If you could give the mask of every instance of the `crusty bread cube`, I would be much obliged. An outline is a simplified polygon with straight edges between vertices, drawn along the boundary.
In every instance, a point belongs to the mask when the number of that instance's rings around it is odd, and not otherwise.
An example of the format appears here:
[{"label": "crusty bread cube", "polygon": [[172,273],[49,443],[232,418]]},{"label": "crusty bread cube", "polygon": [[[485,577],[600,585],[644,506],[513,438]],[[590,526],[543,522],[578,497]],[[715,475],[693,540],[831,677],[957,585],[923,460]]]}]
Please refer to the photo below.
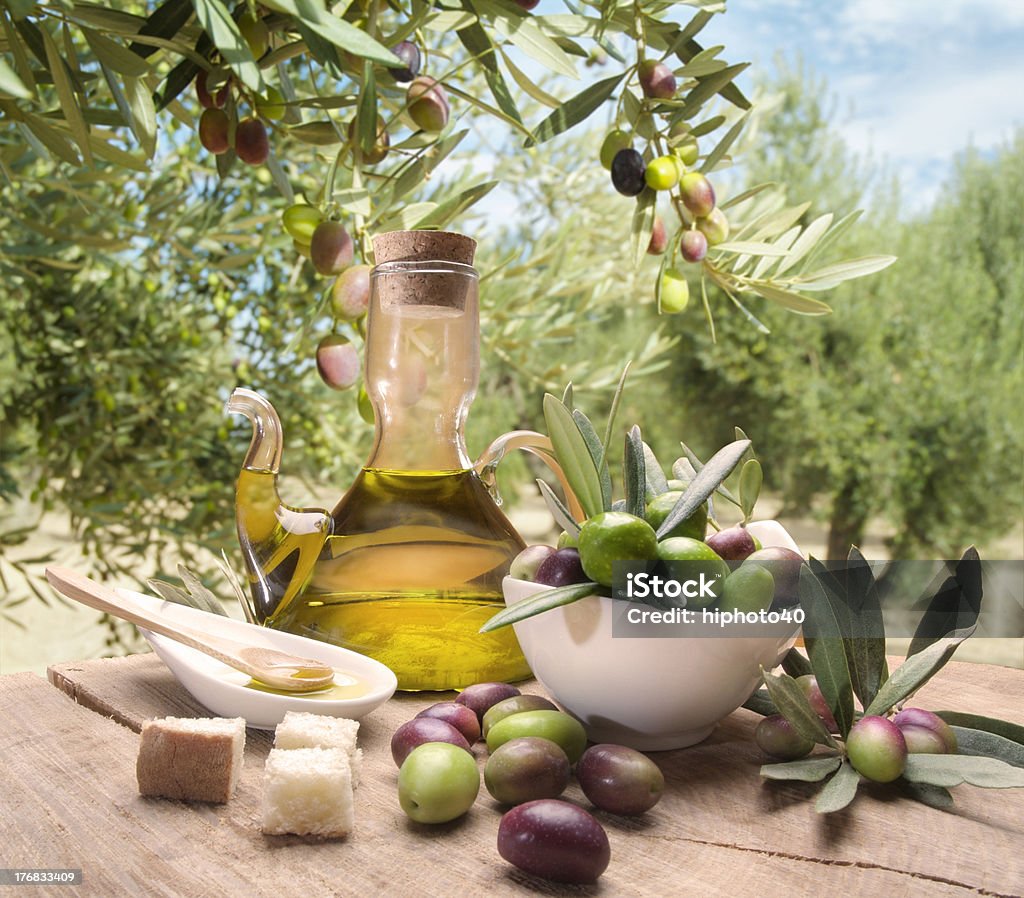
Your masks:
[{"label": "crusty bread cube", "polygon": [[268,754],[264,774],[262,808],[262,831],[266,834],[292,834],[336,838],[349,835],[354,825],[351,773],[347,752],[337,748],[275,749]]},{"label": "crusty bread cube", "polygon": [[276,727],[274,746],[278,749],[325,748],[335,748],[345,751],[348,756],[351,770],[353,787],[358,786],[360,776],[362,753],[356,744],[359,721],[305,712],[287,711],[281,723]]},{"label": "crusty bread cube", "polygon": [[195,719],[169,717],[145,721],[142,728],[136,771],[139,790],[141,795],[214,803],[226,803],[234,793],[243,763],[245,736],[245,719],[205,718]]}]

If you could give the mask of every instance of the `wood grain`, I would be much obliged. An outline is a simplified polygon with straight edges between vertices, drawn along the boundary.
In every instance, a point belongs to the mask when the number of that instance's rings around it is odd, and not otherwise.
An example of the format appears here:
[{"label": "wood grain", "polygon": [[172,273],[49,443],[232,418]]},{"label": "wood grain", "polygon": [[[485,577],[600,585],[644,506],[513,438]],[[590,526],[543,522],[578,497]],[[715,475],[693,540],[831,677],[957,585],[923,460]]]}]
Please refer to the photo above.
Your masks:
[{"label": "wood grain", "polygon": [[[498,857],[495,845],[500,809],[484,792],[467,818],[435,828],[412,824],[397,807],[396,772],[388,747],[392,730],[440,696],[433,694],[399,696],[364,720],[359,737],[365,753],[364,780],[356,795],[357,832],[344,842],[313,844],[296,837],[263,837],[258,830],[261,771],[270,743],[269,736],[249,729],[245,765],[237,796],[223,808],[139,798],[134,780],[137,730],[147,716],[203,714],[152,655],[56,666],[50,680],[83,704],[76,704],[37,676],[22,674],[0,678],[0,798],[5,824],[4,867],[82,866],[86,884],[79,890],[63,886],[60,895],[263,895],[279,897],[359,894],[369,890],[385,896],[513,895],[694,896],[909,895],[1024,894],[1023,830],[1020,792],[958,787],[955,812],[934,811],[879,788],[865,788],[848,810],[822,819],[805,799],[815,787],[762,782],[757,772],[762,759],[750,738],[757,716],[741,710],[727,719],[705,743],[690,749],[652,754],[667,776],[663,802],[641,819],[626,819],[598,812],[612,844],[612,863],[596,887],[561,887],[518,873]],[[1019,705],[1024,672],[952,663],[918,696],[921,706],[965,708],[1020,720],[1007,705]],[[566,797],[589,806],[574,783]]]}]

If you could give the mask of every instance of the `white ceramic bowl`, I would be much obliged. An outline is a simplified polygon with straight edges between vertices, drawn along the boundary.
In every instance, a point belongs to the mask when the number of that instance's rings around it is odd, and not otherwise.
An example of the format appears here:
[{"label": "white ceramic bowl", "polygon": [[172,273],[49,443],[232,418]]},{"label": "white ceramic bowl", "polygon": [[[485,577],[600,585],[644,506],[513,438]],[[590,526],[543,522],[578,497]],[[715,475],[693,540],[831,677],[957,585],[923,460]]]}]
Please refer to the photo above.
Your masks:
[{"label": "white ceramic bowl", "polygon": [[[593,596],[513,625],[523,652],[537,678],[569,713],[581,720],[591,741],[620,743],[642,750],[665,750],[692,745],[705,739],[720,721],[739,707],[752,693],[761,679],[760,668],[772,669],[794,643],[799,627],[781,627],[764,636],[640,637],[612,636],[613,618],[627,603],[603,597]],[[783,526],[774,521],[751,522],[748,529],[765,545],[800,550]],[[511,606],[548,587],[506,577],[503,583],[506,606]]]},{"label": "white ceramic bowl", "polygon": [[377,661],[338,646],[220,616],[125,589],[117,589],[119,595],[148,612],[203,632],[220,635],[256,646],[278,649],[298,656],[315,659],[336,668],[336,682],[343,683],[345,674],[365,683],[368,689],[362,694],[352,698],[332,699],[270,693],[247,688],[250,677],[196,650],[145,629],[139,628],[154,651],[195,699],[218,716],[244,718],[248,726],[263,729],[273,729],[289,710],[356,719],[361,718],[389,699],[397,687],[397,678],[389,668]]}]

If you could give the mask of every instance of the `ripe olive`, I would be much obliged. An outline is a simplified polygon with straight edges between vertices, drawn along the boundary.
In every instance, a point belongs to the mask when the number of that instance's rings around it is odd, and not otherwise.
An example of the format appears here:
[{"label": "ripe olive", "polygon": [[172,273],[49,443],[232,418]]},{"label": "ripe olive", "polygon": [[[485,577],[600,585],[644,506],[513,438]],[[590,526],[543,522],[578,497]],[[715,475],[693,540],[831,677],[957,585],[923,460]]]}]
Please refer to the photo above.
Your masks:
[{"label": "ripe olive", "polygon": [[499,825],[497,845],[500,856],[527,873],[558,882],[581,883],[594,883],[607,867],[610,860],[610,848],[606,832],[593,816],[575,805],[556,799],[541,799],[516,806],[503,816]]},{"label": "ripe olive", "polygon": [[715,207],[716,198],[714,190],[709,180],[702,174],[698,172],[688,172],[679,181],[681,199],[688,210],[695,216],[701,217],[709,215]]},{"label": "ripe olive", "polygon": [[684,276],[676,268],[669,268],[663,274],[660,286],[660,311],[667,314],[675,314],[684,310],[689,300],[689,286]]},{"label": "ripe olive", "polygon": [[464,750],[472,756],[469,743],[459,730],[443,720],[431,717],[417,717],[401,725],[394,733],[391,740],[391,752],[396,765],[400,767],[413,750],[419,746],[431,742],[445,742]]},{"label": "ripe olive", "polygon": [[342,335],[329,335],[321,340],[316,351],[316,365],[321,378],[327,386],[337,390],[349,389],[359,381],[361,366],[359,353],[354,344]]},{"label": "ripe olive", "polygon": [[230,123],[226,114],[221,108],[211,107],[204,110],[200,117],[199,126],[199,135],[201,144],[210,152],[219,155],[225,153],[230,147],[229,136]]},{"label": "ripe olive", "polygon": [[643,93],[646,97],[658,99],[668,99],[674,96],[677,87],[675,77],[671,69],[663,63],[649,59],[643,61],[638,68],[638,76]]},{"label": "ripe olive", "polygon": [[586,733],[579,721],[564,712],[552,710],[533,710],[515,713],[504,718],[490,728],[487,737],[487,746],[489,751],[493,752],[500,746],[513,739],[530,736],[548,739],[560,746],[569,759],[570,763],[575,763],[583,753],[587,743]]},{"label": "ripe olive", "polygon": [[936,734],[942,740],[945,753],[958,753],[958,744],[956,734],[946,721],[932,712],[917,707],[905,707],[892,718],[892,722],[897,726],[906,731],[911,726],[927,729]]},{"label": "ripe olive", "polygon": [[352,263],[354,252],[353,240],[340,221],[323,221],[315,228],[310,241],[311,259],[317,272],[323,275],[337,275]]},{"label": "ripe olive", "polygon": [[905,739],[899,727],[887,719],[877,716],[864,716],[852,727],[846,741],[846,750],[849,761],[857,771],[868,779],[878,782],[890,782],[896,779],[903,773],[907,756],[907,747]]},{"label": "ripe olive", "polygon": [[[370,165],[374,165],[384,160],[387,156],[390,143],[390,138],[386,130],[384,120],[378,117],[377,122],[377,130],[374,144],[370,151],[364,151],[362,158],[363,162]],[[353,143],[356,139],[356,118],[349,123],[347,130],[349,141]]]},{"label": "ripe olive", "polygon": [[728,219],[722,211],[716,207],[707,215],[697,219],[696,224],[699,231],[704,234],[707,239],[709,246],[715,246],[726,241],[730,231]]},{"label": "ripe olive", "polygon": [[526,694],[511,697],[495,704],[484,713],[482,721],[482,734],[485,739],[493,726],[505,718],[513,714],[533,710],[559,710],[552,702],[542,696]]},{"label": "ripe olive", "polygon": [[473,711],[466,706],[453,701],[448,701],[437,703],[418,713],[416,717],[430,717],[442,720],[452,725],[462,734],[470,745],[478,741],[481,734],[480,722]]},{"label": "ripe olive", "polygon": [[562,794],[570,781],[571,772],[569,760],[564,751],[556,744],[548,739],[536,737],[523,737],[511,740],[498,747],[489,757],[484,772],[484,782],[488,791],[497,801],[507,804],[518,804],[543,798],[555,798]]},{"label": "ripe olive", "polygon": [[337,319],[352,321],[366,314],[369,302],[370,284],[370,265],[355,265],[348,268],[340,274],[332,286],[331,299],[333,312]]},{"label": "ripe olive", "polygon": [[753,540],[748,530],[743,525],[735,525],[719,531],[708,537],[706,541],[717,553],[720,557],[727,561],[742,561],[756,550]]},{"label": "ripe olive", "polygon": [[419,74],[421,63],[421,55],[418,46],[411,41],[403,40],[391,48],[391,52],[403,62],[405,66],[392,68],[388,70],[396,82],[405,83],[412,81]]},{"label": "ripe olive", "polygon": [[529,11],[533,10],[539,4],[540,0],[515,0],[516,4],[524,10]]},{"label": "ripe olive", "polygon": [[513,686],[503,683],[481,683],[468,686],[456,697],[455,701],[468,707],[477,714],[478,719],[482,719],[488,709],[499,702],[511,697],[521,695],[520,690]]},{"label": "ripe olive", "polygon": [[611,170],[612,162],[616,154],[623,149],[628,149],[632,147],[632,139],[630,134],[620,129],[614,129],[607,134],[601,146],[599,156],[602,166],[607,170]]},{"label": "ripe olive", "polygon": [[219,108],[223,107],[226,101],[229,87],[226,83],[213,94],[209,92],[207,84],[209,75],[205,70],[201,70],[197,75],[195,81],[196,93],[201,106],[205,109],[208,108]]},{"label": "ripe olive", "polygon": [[442,85],[430,76],[417,76],[409,85],[406,94],[409,115],[417,126],[425,132],[439,132],[447,125],[450,113],[450,109],[446,93]]},{"label": "ripe olive", "polygon": [[773,758],[783,761],[795,760],[806,756],[814,748],[814,743],[802,737],[794,728],[790,721],[782,715],[777,714],[766,717],[760,721],[755,730],[754,739],[763,752]]},{"label": "ripe olive", "polygon": [[800,572],[804,561],[803,557],[795,551],[782,547],[767,547],[755,551],[746,559],[747,563],[758,563],[767,568],[772,574],[775,581],[776,602],[790,603],[798,598]]},{"label": "ripe olive", "polygon": [[679,172],[677,160],[672,156],[662,156],[654,159],[648,164],[645,170],[645,180],[648,186],[655,190],[671,190],[679,181]]},{"label": "ripe olive", "polygon": [[641,193],[646,185],[645,174],[645,167],[641,153],[631,148],[625,148],[617,152],[613,158],[610,171],[613,185],[618,192],[626,196],[635,196]]},{"label": "ripe olive", "polygon": [[585,582],[587,579],[580,561],[580,554],[577,548],[568,547],[557,550],[549,555],[541,564],[537,570],[534,580],[538,583],[550,586],[561,586]]},{"label": "ripe olive", "polygon": [[653,255],[660,255],[664,253],[667,248],[668,242],[668,237],[664,222],[660,216],[656,216],[653,223],[652,230],[647,250],[647,253]]},{"label": "ripe olive", "polygon": [[597,807],[608,812],[625,815],[639,815],[652,808],[660,799],[664,791],[665,780],[660,768],[649,758],[640,752],[622,745],[598,744],[587,749],[576,765],[576,775],[585,796]]},{"label": "ripe olive", "polygon": [[682,235],[680,241],[680,252],[685,261],[692,263],[700,262],[705,256],[708,248],[707,239],[703,233],[697,230],[687,229]]},{"label": "ripe olive", "polygon": [[235,135],[235,151],[239,158],[244,162],[252,166],[257,166],[265,163],[269,155],[269,140],[266,128],[262,122],[255,118],[247,118],[238,124]]},{"label": "ripe olive", "polygon": [[805,694],[812,708],[821,719],[830,733],[838,732],[838,727],[833,714],[817,683],[816,677],[812,674],[807,674],[796,678],[797,684]]}]

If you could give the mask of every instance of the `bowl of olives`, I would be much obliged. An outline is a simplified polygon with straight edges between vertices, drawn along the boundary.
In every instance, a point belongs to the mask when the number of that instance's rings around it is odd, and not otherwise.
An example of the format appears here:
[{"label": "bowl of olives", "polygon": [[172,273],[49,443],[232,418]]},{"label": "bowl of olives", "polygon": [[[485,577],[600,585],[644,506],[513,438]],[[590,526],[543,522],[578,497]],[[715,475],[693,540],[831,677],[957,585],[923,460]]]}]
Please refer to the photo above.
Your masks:
[{"label": "bowl of olives", "polygon": [[[658,629],[659,635],[625,635],[613,626],[631,603],[601,595],[591,595],[514,623],[516,635],[532,671],[562,707],[582,723],[591,742],[623,744],[642,751],[668,750],[696,744],[709,736],[716,724],[738,708],[761,682],[761,670],[774,668],[794,643],[800,627],[792,622],[753,629],[753,635],[729,635],[686,629],[686,624]],[[743,597],[757,591],[757,577],[750,574],[763,557],[763,566],[774,572],[776,598],[790,566],[799,572],[799,548],[787,531],[776,521],[759,521],[746,524],[747,534],[762,547],[731,570],[726,580],[744,571]],[[503,581],[505,604],[510,608],[556,586],[510,576]],[[550,562],[547,567],[572,567],[567,552],[563,563]]]}]

